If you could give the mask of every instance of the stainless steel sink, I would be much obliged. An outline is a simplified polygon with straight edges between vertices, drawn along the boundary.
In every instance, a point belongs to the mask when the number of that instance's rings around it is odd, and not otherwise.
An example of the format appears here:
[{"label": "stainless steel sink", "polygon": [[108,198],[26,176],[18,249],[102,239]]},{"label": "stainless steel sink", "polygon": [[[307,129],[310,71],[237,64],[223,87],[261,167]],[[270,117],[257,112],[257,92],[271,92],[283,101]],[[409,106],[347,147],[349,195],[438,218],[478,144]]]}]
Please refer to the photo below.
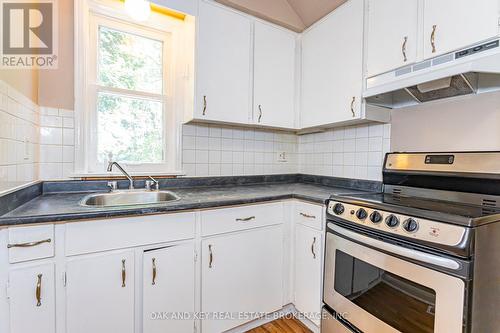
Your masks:
[{"label": "stainless steel sink", "polygon": [[181,199],[175,193],[168,191],[154,191],[132,190],[130,191],[121,191],[88,195],[79,203],[83,206],[94,207],[117,207],[124,206],[147,205],[157,205]]}]

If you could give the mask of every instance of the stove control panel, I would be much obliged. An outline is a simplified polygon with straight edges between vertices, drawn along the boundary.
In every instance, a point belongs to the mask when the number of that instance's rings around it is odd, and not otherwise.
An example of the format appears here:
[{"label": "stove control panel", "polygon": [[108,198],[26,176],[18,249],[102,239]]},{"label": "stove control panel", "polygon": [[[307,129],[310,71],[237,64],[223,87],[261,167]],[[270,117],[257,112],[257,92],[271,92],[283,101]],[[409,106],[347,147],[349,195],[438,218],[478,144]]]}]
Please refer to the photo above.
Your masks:
[{"label": "stove control panel", "polygon": [[329,214],[350,222],[377,230],[406,237],[418,239],[433,243],[454,246],[458,245],[463,239],[466,229],[462,227],[445,223],[420,218],[387,211],[373,209],[356,205],[334,201],[330,201],[327,208]]}]

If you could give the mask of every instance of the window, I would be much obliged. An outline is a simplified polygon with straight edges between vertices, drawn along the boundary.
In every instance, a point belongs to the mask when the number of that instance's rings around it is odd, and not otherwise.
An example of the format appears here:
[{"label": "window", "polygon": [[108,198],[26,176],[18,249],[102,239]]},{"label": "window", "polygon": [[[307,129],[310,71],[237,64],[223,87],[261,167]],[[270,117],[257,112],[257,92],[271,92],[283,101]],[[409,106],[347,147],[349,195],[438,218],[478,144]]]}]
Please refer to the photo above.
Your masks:
[{"label": "window", "polygon": [[106,162],[109,158],[126,163],[164,163],[164,123],[163,119],[164,107],[163,103],[164,69],[163,64],[164,52],[163,41],[148,38],[100,25],[98,29],[98,55],[96,112],[97,120],[97,158],[100,163]]},{"label": "window", "polygon": [[185,98],[192,96],[185,89],[192,89],[191,80],[181,69],[188,68],[193,63],[194,39],[189,35],[193,30],[194,22],[154,12],[147,22],[135,22],[125,13],[123,2],[107,0],[80,0],[75,30],[82,38],[75,39],[77,55],[75,66],[76,105],[75,106],[78,136],[75,170],[77,174],[106,174],[107,161],[118,161],[132,173],[165,174],[178,174],[180,169],[180,132],[182,116],[185,107],[190,107]]}]

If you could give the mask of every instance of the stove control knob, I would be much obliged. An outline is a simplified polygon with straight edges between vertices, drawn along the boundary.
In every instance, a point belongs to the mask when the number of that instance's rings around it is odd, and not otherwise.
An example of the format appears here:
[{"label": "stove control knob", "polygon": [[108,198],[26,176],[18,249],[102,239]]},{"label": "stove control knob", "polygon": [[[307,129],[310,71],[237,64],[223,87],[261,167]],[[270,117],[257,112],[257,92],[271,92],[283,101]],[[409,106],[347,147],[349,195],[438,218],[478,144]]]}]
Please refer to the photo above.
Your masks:
[{"label": "stove control knob", "polygon": [[356,213],[356,217],[360,220],[365,220],[367,218],[368,214],[366,210],[362,208],[358,209]]},{"label": "stove control knob", "polygon": [[333,212],[337,215],[339,215],[343,214],[345,210],[344,206],[340,203],[336,203],[333,208]]},{"label": "stove control knob", "polygon": [[416,231],[418,231],[417,230],[419,226],[417,221],[411,218],[409,218],[403,222],[403,228],[408,232],[412,233]]},{"label": "stove control knob", "polygon": [[382,220],[382,216],[378,211],[374,211],[370,214],[370,218],[371,222],[375,223],[376,224],[380,223]]},{"label": "stove control knob", "polygon": [[398,217],[394,216],[396,215],[390,214],[385,220],[386,225],[391,228],[394,228],[398,226],[400,222]]}]

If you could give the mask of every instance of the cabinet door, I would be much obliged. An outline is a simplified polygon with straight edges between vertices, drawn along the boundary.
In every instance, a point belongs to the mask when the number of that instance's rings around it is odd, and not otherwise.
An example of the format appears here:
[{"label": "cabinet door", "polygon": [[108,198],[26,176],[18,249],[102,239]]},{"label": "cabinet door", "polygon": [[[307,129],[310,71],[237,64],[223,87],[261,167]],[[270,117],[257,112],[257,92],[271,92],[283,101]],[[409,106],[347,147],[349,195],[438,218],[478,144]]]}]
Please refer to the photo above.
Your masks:
[{"label": "cabinet door", "polygon": [[251,102],[251,23],[249,19],[234,12],[216,5],[200,1],[199,16],[197,55],[197,100],[195,112],[195,118],[199,119],[244,124],[249,122],[249,110]]},{"label": "cabinet door", "polygon": [[67,323],[67,333],[107,333],[111,332],[134,333],[134,251],[122,251],[71,259],[67,264],[67,285],[66,289]]},{"label": "cabinet door", "polygon": [[295,96],[295,63],[296,41],[295,34],[260,22],[255,22],[254,70],[254,122],[258,124],[287,128],[294,128],[295,118],[294,102]]},{"label": "cabinet door", "polygon": [[9,274],[10,329],[10,333],[23,333],[30,332],[51,333],[55,332],[55,291],[54,264],[50,264],[28,267],[12,270]]},{"label": "cabinet door", "polygon": [[[220,236],[202,240],[202,311],[206,313],[227,313],[244,315],[252,312],[267,313],[279,310],[283,304],[283,239],[282,226],[257,229],[240,233]],[[235,318],[209,319],[202,321],[202,332],[207,333],[220,333],[254,318]]]},{"label": "cabinet door", "polygon": [[[193,320],[181,318],[169,318],[168,314],[191,314],[195,312],[194,295],[195,284],[194,249],[193,243],[178,245],[152,251],[145,252],[143,259],[143,332],[152,333],[163,333],[167,332],[188,333],[193,332]],[[167,317],[157,317],[163,314],[167,314]]]},{"label": "cabinet door", "polygon": [[367,75],[368,77],[383,73],[415,62],[417,57],[418,15],[418,0],[369,0],[367,47]]},{"label": "cabinet door", "polygon": [[341,6],[323,20],[318,23],[303,35],[302,52],[302,88],[301,127],[305,128],[353,120],[361,118],[361,95],[362,91],[364,0],[350,0]]},{"label": "cabinet door", "polygon": [[320,325],[321,297],[321,282],[322,278],[321,273],[322,251],[322,233],[308,227],[301,225],[296,225],[295,256],[295,305],[298,310],[308,316],[316,325]]},{"label": "cabinet door", "polygon": [[[479,1],[465,0],[424,0],[424,57],[429,58],[465,47],[498,35],[499,29],[498,21],[499,17],[499,0],[483,0]],[[434,30],[434,49],[433,47],[432,38]]]}]

